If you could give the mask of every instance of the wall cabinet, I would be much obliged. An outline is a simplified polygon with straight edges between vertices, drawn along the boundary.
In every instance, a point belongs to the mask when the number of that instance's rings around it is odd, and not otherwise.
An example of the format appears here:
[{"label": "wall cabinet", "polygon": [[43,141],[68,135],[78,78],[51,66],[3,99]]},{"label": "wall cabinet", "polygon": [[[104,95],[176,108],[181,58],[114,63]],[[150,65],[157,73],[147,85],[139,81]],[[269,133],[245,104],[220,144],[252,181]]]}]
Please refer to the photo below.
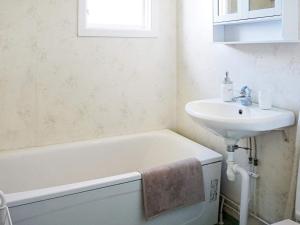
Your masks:
[{"label": "wall cabinet", "polygon": [[211,0],[213,1],[214,42],[231,43],[237,44],[242,43],[263,43],[286,42],[294,42],[299,41],[299,24],[300,0]]},{"label": "wall cabinet", "polygon": [[214,21],[215,23],[231,21],[235,21],[266,17],[281,16],[282,12],[282,0],[214,0]]}]

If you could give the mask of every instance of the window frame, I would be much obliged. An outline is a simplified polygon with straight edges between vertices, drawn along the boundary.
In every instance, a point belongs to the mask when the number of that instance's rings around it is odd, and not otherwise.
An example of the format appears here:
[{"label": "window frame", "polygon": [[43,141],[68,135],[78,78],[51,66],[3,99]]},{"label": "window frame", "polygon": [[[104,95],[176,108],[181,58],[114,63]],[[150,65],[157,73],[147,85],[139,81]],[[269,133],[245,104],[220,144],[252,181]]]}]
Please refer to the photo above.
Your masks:
[{"label": "window frame", "polygon": [[87,0],[78,0],[78,36],[85,37],[128,37],[153,38],[158,36],[158,0],[145,0],[150,1],[149,5],[151,5],[150,9],[148,8],[150,11],[148,16],[150,16],[149,20],[151,21],[149,29],[132,29],[124,27],[124,29],[118,29],[101,27],[97,28],[88,28],[86,24],[86,10]]}]

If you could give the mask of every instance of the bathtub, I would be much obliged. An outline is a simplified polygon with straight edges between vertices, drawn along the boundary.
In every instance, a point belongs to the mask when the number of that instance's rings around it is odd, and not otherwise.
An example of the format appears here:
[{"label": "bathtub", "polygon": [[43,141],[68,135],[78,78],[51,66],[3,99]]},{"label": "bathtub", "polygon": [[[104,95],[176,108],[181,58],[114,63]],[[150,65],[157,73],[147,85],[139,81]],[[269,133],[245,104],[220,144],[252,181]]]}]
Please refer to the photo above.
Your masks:
[{"label": "bathtub", "polygon": [[[221,164],[222,157],[217,153],[191,141],[169,130],[163,130],[147,133],[109,138],[84,142],[21,150],[5,151],[0,153],[0,190],[5,192],[14,225],[213,225],[217,223],[218,213]],[[203,165],[206,201],[192,206],[180,208],[166,213],[154,219],[148,221],[144,220],[141,190],[141,174],[137,171],[191,157],[197,157]]]}]

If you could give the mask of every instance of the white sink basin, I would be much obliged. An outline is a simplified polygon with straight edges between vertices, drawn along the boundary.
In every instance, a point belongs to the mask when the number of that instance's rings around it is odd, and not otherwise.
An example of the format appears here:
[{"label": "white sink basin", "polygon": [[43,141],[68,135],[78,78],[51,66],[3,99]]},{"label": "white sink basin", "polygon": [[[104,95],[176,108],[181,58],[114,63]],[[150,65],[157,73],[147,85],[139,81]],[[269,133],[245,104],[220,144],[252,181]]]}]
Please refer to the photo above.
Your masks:
[{"label": "white sink basin", "polygon": [[219,99],[211,99],[209,100],[203,100],[191,102],[186,105],[186,112],[196,121],[208,128],[216,134],[225,138],[237,141],[242,138],[256,136],[264,132],[283,128],[294,125],[295,121],[295,116],[293,112],[274,108],[270,110],[261,110],[256,104],[249,107],[242,106],[240,103],[226,103]]}]

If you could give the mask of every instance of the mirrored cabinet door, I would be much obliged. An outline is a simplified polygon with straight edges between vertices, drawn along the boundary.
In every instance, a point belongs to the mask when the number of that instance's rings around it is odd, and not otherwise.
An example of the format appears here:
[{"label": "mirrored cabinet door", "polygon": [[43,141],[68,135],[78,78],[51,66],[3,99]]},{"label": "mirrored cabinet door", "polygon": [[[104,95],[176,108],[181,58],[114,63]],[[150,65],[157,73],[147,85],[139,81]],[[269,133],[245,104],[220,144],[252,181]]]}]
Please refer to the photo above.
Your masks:
[{"label": "mirrored cabinet door", "polygon": [[280,16],[281,14],[282,4],[282,0],[247,0],[248,4],[247,6],[248,16],[246,17],[250,18],[267,17],[276,16]]},{"label": "mirrored cabinet door", "polygon": [[250,11],[256,10],[269,9],[275,8],[275,0],[249,0],[249,7]]},{"label": "mirrored cabinet door", "polygon": [[246,1],[244,0],[214,0],[214,22],[222,22],[226,21],[239,20],[241,15],[241,1]]}]

